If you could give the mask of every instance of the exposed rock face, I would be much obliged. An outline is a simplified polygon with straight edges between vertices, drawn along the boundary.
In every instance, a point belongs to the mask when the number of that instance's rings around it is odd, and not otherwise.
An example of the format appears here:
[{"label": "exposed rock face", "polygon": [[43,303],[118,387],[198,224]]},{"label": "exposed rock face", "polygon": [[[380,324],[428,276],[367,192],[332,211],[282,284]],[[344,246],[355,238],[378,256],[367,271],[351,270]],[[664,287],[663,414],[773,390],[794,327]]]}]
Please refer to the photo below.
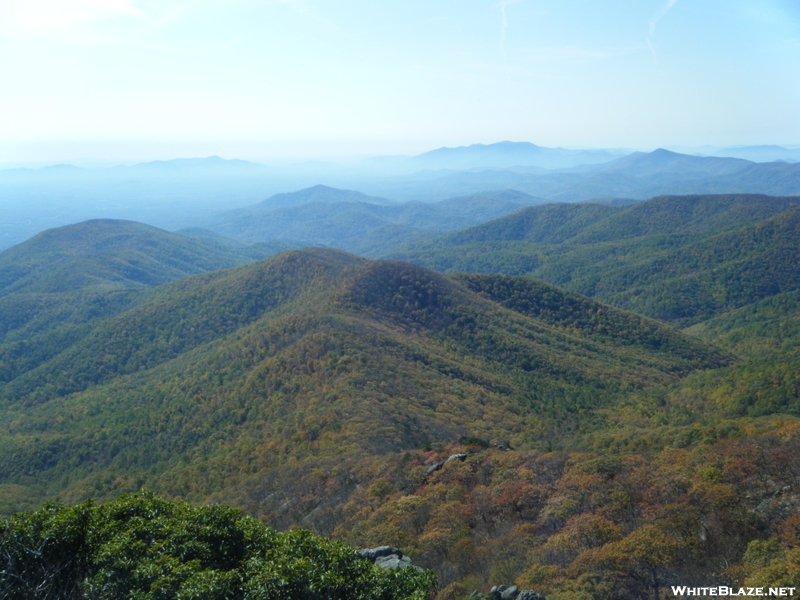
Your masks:
[{"label": "exposed rock face", "polygon": [[410,567],[420,571],[424,570],[417,566],[413,565],[411,559],[403,555],[402,550],[389,546],[381,546],[371,549],[362,549],[357,552],[359,556],[370,561],[379,566],[386,569],[405,568]]},{"label": "exposed rock face", "polygon": [[375,564],[383,568],[390,569],[411,567],[422,571],[422,569],[413,565],[410,558],[406,557],[400,557],[396,555],[389,555],[391,556],[380,557],[375,560]]},{"label": "exposed rock face", "polygon": [[516,600],[546,600],[546,598],[540,594],[531,590],[522,590],[516,598]]},{"label": "exposed rock face", "polygon": [[518,588],[516,585],[512,585],[501,592],[500,596],[502,600],[514,600],[518,595],[520,593]]},{"label": "exposed rock face", "polygon": [[454,460],[458,460],[463,462],[469,456],[466,454],[454,454],[450,456],[444,461],[434,464],[428,467],[425,475],[429,475],[436,471],[440,470],[447,464]]},{"label": "exposed rock face", "polygon": [[362,549],[357,552],[361,557],[371,561],[371,562],[375,563],[378,558],[387,557],[395,554],[399,558],[403,558],[403,552],[399,549],[389,546],[380,546],[372,549]]},{"label": "exposed rock face", "polygon": [[427,468],[426,475],[429,475],[436,471],[437,471],[443,468],[444,464],[444,462],[439,462]]},{"label": "exposed rock face", "polygon": [[467,454],[460,453],[458,454],[454,454],[450,456],[444,461],[444,465],[448,464],[449,463],[454,460],[465,461],[467,457]]}]

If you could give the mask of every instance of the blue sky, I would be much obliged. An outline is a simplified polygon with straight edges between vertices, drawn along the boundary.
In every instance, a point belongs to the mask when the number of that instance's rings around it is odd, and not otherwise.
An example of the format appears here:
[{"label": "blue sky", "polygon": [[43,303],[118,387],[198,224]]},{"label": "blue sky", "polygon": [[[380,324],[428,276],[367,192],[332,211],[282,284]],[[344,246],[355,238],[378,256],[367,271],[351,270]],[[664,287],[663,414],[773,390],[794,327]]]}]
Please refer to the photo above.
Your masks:
[{"label": "blue sky", "polygon": [[653,148],[661,146],[800,144],[800,2],[791,0],[319,0],[0,0],[0,163],[90,157],[123,160],[210,155],[250,158],[416,153],[439,147],[512,140],[547,146]]}]

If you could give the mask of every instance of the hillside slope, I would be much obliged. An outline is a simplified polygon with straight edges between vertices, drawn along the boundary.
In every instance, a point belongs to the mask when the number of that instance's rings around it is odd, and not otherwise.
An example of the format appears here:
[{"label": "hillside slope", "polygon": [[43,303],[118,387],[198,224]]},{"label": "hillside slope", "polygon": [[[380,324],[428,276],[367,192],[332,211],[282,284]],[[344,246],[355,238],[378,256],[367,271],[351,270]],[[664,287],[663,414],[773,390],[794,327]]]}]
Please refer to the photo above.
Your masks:
[{"label": "hillside slope", "polygon": [[744,305],[800,286],[800,274],[797,269],[800,250],[800,198],[751,195],[664,196],[627,207],[585,204],[532,207],[485,224],[420,243],[389,256],[443,271],[473,271],[531,275],[603,301],[684,327]]},{"label": "hillside slope", "polygon": [[[46,500],[110,499],[145,486],[173,499],[234,504],[278,528],[307,527],[357,546],[395,545],[438,575],[444,598],[465,598],[473,589],[513,583],[554,597],[627,598],[668,595],[671,585],[789,585],[797,554],[799,425],[798,416],[797,290],[775,294],[696,325],[691,331],[751,358],[740,361],[673,328],[531,278],[496,274],[440,274],[406,262],[368,260],[331,249],[286,252],[257,263],[196,275],[138,291],[137,303],[106,317],[96,316],[49,346],[37,343],[0,344],[0,513],[30,508]],[[710,256],[726,267],[753,256],[780,265],[796,210],[775,204],[755,211],[749,224],[738,224],[731,204],[721,200],[716,208],[685,202],[686,210],[659,216],[659,206],[617,222],[614,237],[599,225],[620,213],[612,207],[543,207],[542,220],[529,219],[515,232],[522,246],[534,235],[569,253],[576,247],[611,250],[607,257],[653,259],[653,248],[684,252],[671,267],[705,265]],[[40,514],[66,525],[52,506]]]},{"label": "hillside slope", "polygon": [[0,381],[8,381],[19,373],[49,358],[60,348],[88,332],[92,321],[119,313],[135,305],[147,290],[160,284],[190,275],[247,263],[270,254],[269,248],[234,248],[216,241],[174,234],[140,223],[115,220],[95,220],[45,231],[24,243],[0,253]]},{"label": "hillside slope", "polygon": [[490,220],[540,202],[537,198],[512,190],[488,192],[431,203],[411,202],[393,204],[360,193],[319,186],[289,194],[280,194],[254,206],[222,214],[208,221],[208,228],[218,234],[247,243],[267,242],[273,240],[291,241],[311,246],[327,246],[367,256],[377,252],[384,252],[389,248],[431,237],[443,232],[467,227]]},{"label": "hillside slope", "polygon": [[97,322],[42,361],[14,369],[0,396],[0,483],[23,487],[35,496],[44,493],[72,499],[91,495],[104,497],[146,485],[174,495],[202,498],[242,481],[286,469],[300,473],[317,462],[378,455],[475,434],[525,447],[540,447],[603,421],[597,410],[615,403],[628,392],[671,384],[692,370],[725,366],[730,357],[663,325],[530,280],[501,277],[450,278],[406,263],[369,261],[336,251],[311,249],[289,252],[248,266],[190,277],[155,288],[136,308]]},{"label": "hillside slope", "polygon": [[140,223],[118,220],[92,220],[76,224],[47,230],[25,242],[0,253],[0,295],[4,296],[13,293],[54,293],[79,290],[91,292],[154,286],[192,274],[234,266],[253,260],[242,251],[211,240],[182,236]]}]

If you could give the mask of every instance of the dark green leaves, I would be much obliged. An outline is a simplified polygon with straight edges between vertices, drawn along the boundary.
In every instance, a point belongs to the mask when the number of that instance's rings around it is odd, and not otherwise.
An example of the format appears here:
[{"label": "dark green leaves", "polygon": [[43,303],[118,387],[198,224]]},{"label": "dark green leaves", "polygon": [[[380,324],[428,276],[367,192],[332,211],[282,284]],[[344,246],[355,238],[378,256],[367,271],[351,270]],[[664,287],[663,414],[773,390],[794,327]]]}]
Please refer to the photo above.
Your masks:
[{"label": "dark green leaves", "polygon": [[137,600],[360,600],[422,600],[435,586],[433,575],[412,570],[386,571],[357,556],[352,547],[299,530],[281,534],[225,506],[196,507],[189,504],[162,500],[149,493],[125,496],[101,506],[87,503],[69,508],[49,505],[34,513],[18,514],[0,525],[0,595],[7,600],[55,600],[129,598]]}]

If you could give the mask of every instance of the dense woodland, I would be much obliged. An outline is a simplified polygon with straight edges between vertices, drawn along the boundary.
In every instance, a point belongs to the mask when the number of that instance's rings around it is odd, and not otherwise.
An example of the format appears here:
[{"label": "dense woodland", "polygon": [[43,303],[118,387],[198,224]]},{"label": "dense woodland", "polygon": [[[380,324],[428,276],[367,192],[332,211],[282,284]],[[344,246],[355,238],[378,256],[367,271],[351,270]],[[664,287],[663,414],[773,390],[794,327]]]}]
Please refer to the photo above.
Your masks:
[{"label": "dense woodland", "polygon": [[[397,546],[437,576],[440,599],[454,600],[512,582],[557,600],[660,598],[671,585],[791,586],[800,581],[800,260],[800,197],[736,196],[663,197],[630,206],[579,204],[535,207],[415,246],[390,261],[373,261],[332,249],[303,249],[244,264],[248,250],[216,255],[210,241],[184,237],[178,252],[169,237],[128,223],[96,222],[57,231],[63,247],[35,239],[0,255],[2,328],[0,342],[0,510],[12,518],[2,521],[0,547],[9,548],[19,531],[57,531],[78,513],[105,520],[117,502],[148,504],[187,520],[203,504],[222,503],[239,508],[256,521],[219,508],[219,514],[255,529],[257,521],[285,530],[301,527],[356,547]],[[200,558],[184,579],[230,576],[243,577],[240,566],[207,567]],[[76,507],[29,512],[52,499]],[[409,578],[404,597],[431,584]],[[79,578],[84,587],[101,576],[87,567]],[[211,258],[242,265],[218,271]],[[168,565],[173,558],[147,555],[146,560]],[[145,488],[160,496],[125,496]]]}]

